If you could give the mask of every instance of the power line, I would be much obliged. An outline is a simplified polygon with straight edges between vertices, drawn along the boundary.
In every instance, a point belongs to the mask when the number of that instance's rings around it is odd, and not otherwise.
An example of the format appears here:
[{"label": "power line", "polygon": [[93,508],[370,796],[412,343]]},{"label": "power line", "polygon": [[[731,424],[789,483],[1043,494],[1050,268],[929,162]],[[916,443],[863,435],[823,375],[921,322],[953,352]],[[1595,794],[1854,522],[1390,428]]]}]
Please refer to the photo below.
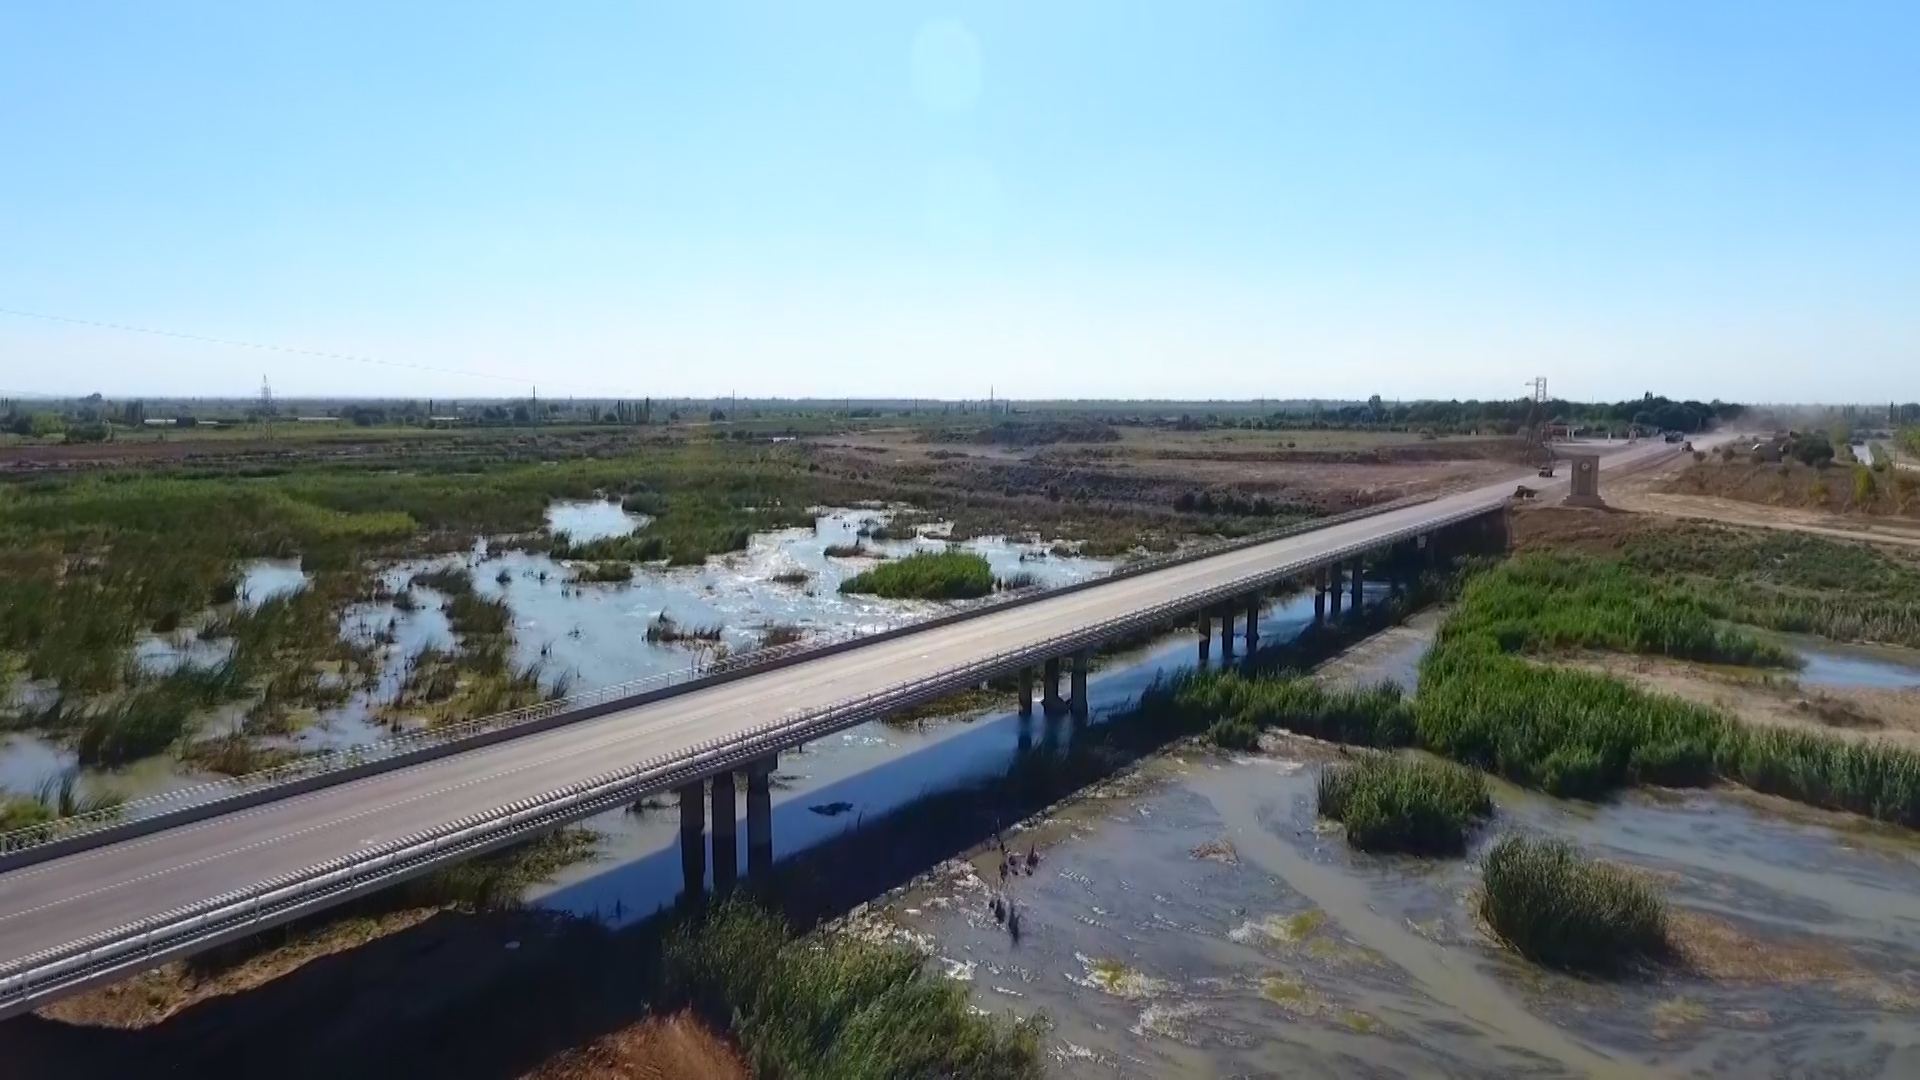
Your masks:
[{"label": "power line", "polygon": [[[354,362],[364,364],[526,385],[528,380],[522,376],[510,376],[386,359],[364,355],[229,339],[118,323],[0,307],[0,314],[189,341],[287,354]],[[574,387],[578,389],[592,389],[594,393],[622,397],[632,395],[603,388]]]}]

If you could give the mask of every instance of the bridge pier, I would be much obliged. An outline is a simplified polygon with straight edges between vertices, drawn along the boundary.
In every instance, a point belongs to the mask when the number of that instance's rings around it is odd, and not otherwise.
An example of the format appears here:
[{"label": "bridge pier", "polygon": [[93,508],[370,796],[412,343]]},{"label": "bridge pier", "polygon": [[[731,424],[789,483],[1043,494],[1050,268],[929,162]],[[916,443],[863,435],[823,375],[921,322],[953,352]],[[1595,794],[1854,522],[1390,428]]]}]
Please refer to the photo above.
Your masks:
[{"label": "bridge pier", "polygon": [[712,855],[714,889],[716,895],[723,896],[731,892],[737,881],[739,864],[737,843],[736,788],[735,773],[730,771],[714,776],[711,781]]},{"label": "bridge pier", "polygon": [[704,897],[706,872],[705,815],[705,784],[697,781],[677,788],[680,813],[680,839],[683,875],[682,902],[689,905],[698,905]]},{"label": "bridge pier", "polygon": [[1032,718],[1033,710],[1034,671],[1030,665],[1021,669],[1019,675],[1019,716],[1024,719]]},{"label": "bridge pier", "polygon": [[1361,557],[1357,556],[1351,560],[1351,599],[1353,611],[1356,615],[1360,613],[1363,603],[1362,585],[1363,581],[1363,562]]},{"label": "bridge pier", "polygon": [[1203,666],[1207,664],[1210,658],[1211,636],[1211,615],[1203,610],[1197,617],[1199,663]]},{"label": "bridge pier", "polygon": [[1092,662],[1092,649],[1083,649],[1074,654],[1072,667],[1069,703],[1073,720],[1084,721],[1089,718],[1089,703],[1087,697],[1087,680]]},{"label": "bridge pier", "polygon": [[1331,617],[1336,619],[1342,614],[1344,599],[1344,592],[1340,564],[1337,562],[1326,569],[1329,604]]},{"label": "bridge pier", "polygon": [[747,779],[748,869],[750,880],[760,881],[771,869],[773,860],[773,846],[769,779],[777,761],[777,755],[772,754],[749,764],[746,769]]},{"label": "bridge pier", "polygon": [[1249,594],[1246,600],[1246,622],[1245,637],[1247,654],[1250,658],[1256,650],[1259,636],[1259,620],[1262,604],[1261,594],[1257,591]]},{"label": "bridge pier", "polygon": [[1044,713],[1048,716],[1057,716],[1065,711],[1065,704],[1060,695],[1059,689],[1061,660],[1057,656],[1044,661],[1042,679],[1042,703]]},{"label": "bridge pier", "polygon": [[1234,609],[1230,606],[1223,606],[1219,612],[1220,623],[1221,653],[1223,664],[1232,660],[1234,656],[1234,637],[1235,615]]},{"label": "bridge pier", "polygon": [[1314,619],[1316,623],[1324,622],[1327,612],[1327,596],[1328,592],[1327,577],[1324,570],[1315,572],[1314,587],[1315,591],[1313,607],[1314,613]]}]

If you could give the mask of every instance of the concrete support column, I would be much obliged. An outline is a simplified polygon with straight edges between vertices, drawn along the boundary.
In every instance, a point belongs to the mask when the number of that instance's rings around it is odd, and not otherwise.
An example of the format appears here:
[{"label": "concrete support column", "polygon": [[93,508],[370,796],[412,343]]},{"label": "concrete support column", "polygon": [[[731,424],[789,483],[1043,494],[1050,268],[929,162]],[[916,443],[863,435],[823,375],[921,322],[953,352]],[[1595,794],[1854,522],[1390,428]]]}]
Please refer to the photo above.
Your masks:
[{"label": "concrete support column", "polygon": [[1256,649],[1259,635],[1258,627],[1261,610],[1261,596],[1257,592],[1248,595],[1246,602],[1246,627],[1245,631],[1246,651],[1250,657]]},{"label": "concrete support column", "polygon": [[1363,563],[1361,557],[1355,557],[1351,562],[1351,600],[1353,609],[1356,614],[1360,612],[1362,608]]},{"label": "concrete support column", "polygon": [[1336,563],[1327,569],[1328,579],[1328,592],[1330,604],[1330,615],[1336,618],[1340,616],[1343,610],[1344,596],[1343,583],[1341,577],[1340,564]]},{"label": "concrete support column", "polygon": [[1089,703],[1087,697],[1087,681],[1092,662],[1092,650],[1082,649],[1074,655],[1071,676],[1070,696],[1069,701],[1073,719],[1084,721],[1089,717]]},{"label": "concrete support column", "polygon": [[1234,637],[1235,615],[1232,606],[1224,606],[1220,611],[1221,656],[1224,662],[1232,659],[1234,655]]},{"label": "concrete support column", "polygon": [[1211,636],[1211,615],[1203,611],[1198,617],[1197,623],[1199,660],[1202,665],[1206,664],[1210,659]]},{"label": "concrete support column", "polygon": [[701,782],[695,782],[678,788],[680,815],[680,837],[683,872],[683,900],[692,904],[704,896],[706,875],[705,814],[705,785]]},{"label": "concrete support column", "polygon": [[735,773],[725,772],[711,779],[712,860],[715,895],[724,895],[732,890],[738,878],[736,791]]},{"label": "concrete support column", "polygon": [[1063,711],[1065,704],[1060,696],[1059,687],[1061,660],[1057,657],[1046,659],[1043,665],[1042,688],[1043,709],[1048,716],[1057,715]]},{"label": "concrete support column", "polygon": [[1023,718],[1030,718],[1033,713],[1034,670],[1031,666],[1021,668],[1019,676],[1019,715]]},{"label": "concrete support column", "polygon": [[1326,576],[1324,571],[1316,572],[1314,583],[1315,592],[1313,606],[1315,623],[1322,622],[1326,618],[1328,589]]},{"label": "concrete support column", "polygon": [[748,782],[747,798],[748,854],[748,870],[750,879],[759,879],[771,870],[773,858],[770,787],[769,779],[777,761],[777,756],[770,755],[763,759],[750,763],[746,770]]}]

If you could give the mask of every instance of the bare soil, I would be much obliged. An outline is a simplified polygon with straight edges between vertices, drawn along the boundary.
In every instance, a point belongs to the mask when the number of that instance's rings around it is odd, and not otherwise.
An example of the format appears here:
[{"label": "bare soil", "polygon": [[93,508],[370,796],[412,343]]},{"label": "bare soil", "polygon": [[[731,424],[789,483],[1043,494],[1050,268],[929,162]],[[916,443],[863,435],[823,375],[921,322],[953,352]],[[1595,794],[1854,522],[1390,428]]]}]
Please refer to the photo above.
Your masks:
[{"label": "bare soil", "polygon": [[1109,502],[1157,512],[1170,512],[1181,495],[1209,491],[1264,498],[1277,506],[1315,512],[1339,512],[1417,493],[1475,482],[1512,471],[1517,449],[1510,439],[1424,439],[1403,433],[1251,431],[1181,431],[1123,428],[1117,441],[1018,446],[927,441],[925,431],[903,428],[819,437],[811,440],[823,466],[834,472],[876,472],[898,481],[961,490]]},{"label": "bare soil", "polygon": [[[1875,473],[1880,494],[1871,506],[1853,505],[1850,471],[1840,466],[1818,471],[1798,463],[1757,465],[1747,462],[1696,462],[1685,455],[1603,487],[1603,496],[1614,509],[1799,532],[1831,537],[1920,548],[1920,473]],[[1827,494],[1816,498],[1815,482],[1823,484]]]},{"label": "bare soil", "polygon": [[1860,688],[1805,688],[1786,675],[1689,663],[1653,657],[1591,653],[1556,659],[1557,666],[1575,667],[1616,676],[1644,689],[1718,708],[1744,722],[1813,731],[1854,739],[1879,740],[1920,748],[1920,695],[1909,691]]},{"label": "bare soil", "polygon": [[745,1080],[751,1074],[733,1047],[686,1011],[664,1018],[650,1017],[620,1029],[583,1046],[565,1051],[526,1074],[526,1080]]}]

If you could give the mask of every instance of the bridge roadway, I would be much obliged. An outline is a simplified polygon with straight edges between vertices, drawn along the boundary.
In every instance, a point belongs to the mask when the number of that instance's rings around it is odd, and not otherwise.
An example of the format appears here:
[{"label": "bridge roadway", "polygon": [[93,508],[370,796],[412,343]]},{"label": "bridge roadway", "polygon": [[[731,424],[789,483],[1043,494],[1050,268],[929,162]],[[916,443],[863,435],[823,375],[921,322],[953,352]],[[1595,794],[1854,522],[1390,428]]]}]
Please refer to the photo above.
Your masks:
[{"label": "bridge roadway", "polygon": [[[1512,495],[1517,478],[1403,508],[901,636],[586,720],[98,847],[0,874],[0,975],[19,974],[18,961],[193,904],[593,777],[810,707],[825,707],[865,693],[933,677],[964,662],[1028,645],[1039,646],[1090,625],[1203,593],[1301,561],[1358,555],[1386,537],[1476,509],[1491,510]],[[1617,451],[1604,462],[1608,472],[1645,462],[1673,448],[1655,444]],[[10,991],[0,998],[0,1016],[26,1005]]]}]

